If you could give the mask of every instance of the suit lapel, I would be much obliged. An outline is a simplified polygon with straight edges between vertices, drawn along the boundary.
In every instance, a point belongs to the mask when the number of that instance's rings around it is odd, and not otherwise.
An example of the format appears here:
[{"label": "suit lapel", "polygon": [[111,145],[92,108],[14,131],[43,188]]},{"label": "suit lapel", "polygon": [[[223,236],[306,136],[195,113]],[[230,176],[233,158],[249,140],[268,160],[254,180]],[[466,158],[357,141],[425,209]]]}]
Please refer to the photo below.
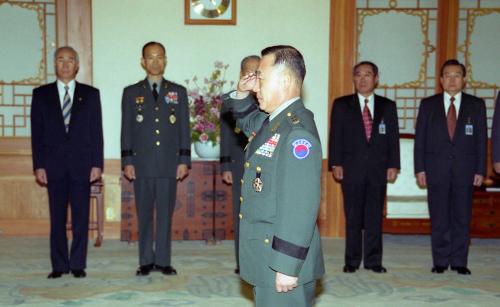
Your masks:
[{"label": "suit lapel", "polygon": [[465,125],[471,122],[470,113],[470,105],[469,101],[466,96],[463,92],[462,95],[457,121],[455,132],[453,139],[454,141],[457,140],[457,136],[459,138],[464,135],[465,131]]},{"label": "suit lapel", "polygon": [[167,93],[169,85],[167,80],[163,79],[159,91],[158,99],[159,103],[163,103],[165,101],[165,97]]},{"label": "suit lapel", "polygon": [[[368,143],[365,132],[364,127],[364,125],[360,103],[359,99],[357,94],[353,94],[351,100],[349,104],[350,108],[350,111],[353,112],[355,120],[354,121],[354,129],[358,129],[358,135],[367,143]],[[372,134],[373,136],[373,131]]]},{"label": "suit lapel", "polygon": [[84,102],[83,98],[81,95],[81,85],[77,82],[75,82],[75,90],[73,94],[73,98],[72,102],[70,119],[69,130],[68,132],[71,131],[74,122],[76,117],[77,117],[80,110],[81,106]]},{"label": "suit lapel", "polygon": [[378,133],[378,128],[381,121],[383,117],[383,112],[384,112],[382,103],[377,95],[374,95],[374,116],[373,120],[372,129],[370,140],[369,142],[371,143]]},{"label": "suit lapel", "polygon": [[436,117],[436,121],[435,121],[438,126],[437,128],[436,126],[436,133],[439,133],[439,131],[442,131],[444,136],[449,140],[449,137],[447,125],[447,119],[445,107],[444,102],[444,96],[442,93],[437,96],[435,101],[434,104],[434,116]]}]

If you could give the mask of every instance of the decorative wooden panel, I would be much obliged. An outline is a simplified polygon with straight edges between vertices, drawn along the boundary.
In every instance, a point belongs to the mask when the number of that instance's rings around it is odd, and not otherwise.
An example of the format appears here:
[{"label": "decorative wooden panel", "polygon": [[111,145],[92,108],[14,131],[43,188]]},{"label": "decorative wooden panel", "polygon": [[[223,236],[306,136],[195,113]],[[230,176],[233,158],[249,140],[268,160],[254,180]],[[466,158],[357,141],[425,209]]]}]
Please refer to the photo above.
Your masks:
[{"label": "decorative wooden panel", "polygon": [[380,84],[376,90],[377,94],[388,97],[397,103],[399,123],[401,133],[414,133],[417,111],[421,99],[434,94],[436,85],[435,72],[437,34],[437,18],[438,12],[437,1],[366,1],[357,1],[357,62],[364,60],[371,60],[379,66],[380,74]]},{"label": "decorative wooden panel", "polygon": [[[172,229],[172,240],[212,240],[214,233],[217,240],[225,240],[234,238],[232,214],[232,196],[231,187],[223,184],[219,172],[218,162],[193,162],[192,168],[188,177],[178,184],[176,205],[174,211]],[[122,197],[121,241],[134,241],[138,240],[136,209],[134,196],[133,183],[121,177]]]}]

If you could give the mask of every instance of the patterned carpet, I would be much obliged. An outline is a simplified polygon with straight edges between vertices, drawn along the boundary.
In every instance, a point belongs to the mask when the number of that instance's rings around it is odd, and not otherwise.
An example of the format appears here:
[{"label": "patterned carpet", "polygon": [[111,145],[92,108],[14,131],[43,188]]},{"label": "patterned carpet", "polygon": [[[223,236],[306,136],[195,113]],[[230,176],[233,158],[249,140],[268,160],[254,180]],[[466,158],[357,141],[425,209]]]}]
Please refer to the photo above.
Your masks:
[{"label": "patterned carpet", "polygon": [[[234,275],[233,242],[228,240],[213,246],[197,241],[178,241],[173,244],[173,265],[179,272],[179,276],[169,277],[156,273],[144,278],[134,277],[137,260],[137,246],[117,241],[105,241],[101,248],[89,247],[88,278],[76,279],[69,274],[57,280],[46,280],[49,271],[48,240],[37,238],[0,238],[0,306],[200,306],[253,306],[251,288]],[[327,274],[319,284],[316,306],[500,306],[500,240],[472,240],[469,265],[472,271],[472,276],[461,276],[449,271],[441,275],[430,274],[430,239],[426,236],[385,236],[384,238],[384,264],[390,272],[381,275],[362,270],[354,274],[342,274],[344,241],[340,239],[324,239],[325,262],[327,266]]]}]

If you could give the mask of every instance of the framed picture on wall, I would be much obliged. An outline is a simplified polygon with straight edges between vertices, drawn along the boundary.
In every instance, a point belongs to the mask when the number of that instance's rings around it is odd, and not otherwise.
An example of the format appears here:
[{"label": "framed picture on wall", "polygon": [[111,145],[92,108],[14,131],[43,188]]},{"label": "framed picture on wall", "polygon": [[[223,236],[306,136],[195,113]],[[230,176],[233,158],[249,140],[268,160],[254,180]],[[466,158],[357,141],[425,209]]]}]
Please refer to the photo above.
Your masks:
[{"label": "framed picture on wall", "polygon": [[185,0],[185,24],[190,25],[236,25],[236,0]]}]

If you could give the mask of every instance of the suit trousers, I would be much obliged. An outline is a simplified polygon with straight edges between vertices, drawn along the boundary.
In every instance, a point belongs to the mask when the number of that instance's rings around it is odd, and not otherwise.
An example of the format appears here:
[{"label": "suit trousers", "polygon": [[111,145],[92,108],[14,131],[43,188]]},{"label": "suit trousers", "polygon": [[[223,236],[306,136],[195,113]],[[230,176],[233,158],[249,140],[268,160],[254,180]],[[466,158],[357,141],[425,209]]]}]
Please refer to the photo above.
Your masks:
[{"label": "suit trousers", "polygon": [[[134,180],[134,186],[139,235],[139,262],[141,266],[145,265],[154,264],[161,266],[167,266],[171,265],[171,233],[172,217],[175,206],[177,182],[175,178],[138,178]],[[156,209],[156,241],[154,245],[154,215]]]},{"label": "suit trousers", "polygon": [[428,184],[428,201],[432,232],[431,239],[433,262],[434,266],[448,267],[449,265],[457,267],[463,266],[467,266],[470,236],[469,232],[472,212],[472,202],[473,186],[469,185],[463,186],[455,185],[449,181],[445,181],[438,184]]},{"label": "suit trousers", "polygon": [[358,268],[363,257],[364,268],[367,268],[382,265],[382,220],[383,208],[386,192],[386,184],[375,185],[367,182],[363,184],[349,184],[343,183],[342,188],[344,199],[344,210],[346,221],[346,237],[345,264]]},{"label": "suit trousers", "polygon": [[[86,262],[88,243],[89,208],[90,196],[90,184],[88,180],[73,180],[67,174],[64,178],[55,180],[49,180],[47,185],[49,200],[50,222],[50,249],[52,268],[54,271],[67,272],[70,270],[80,270],[86,268]],[[70,252],[68,254],[68,244],[66,230],[68,207],[69,203],[71,207],[72,240]]]},{"label": "suit trousers", "polygon": [[254,287],[254,295],[256,307],[310,307],[314,304],[316,285],[316,281],[311,281],[311,282],[298,286],[291,291],[278,293],[274,287]]}]

